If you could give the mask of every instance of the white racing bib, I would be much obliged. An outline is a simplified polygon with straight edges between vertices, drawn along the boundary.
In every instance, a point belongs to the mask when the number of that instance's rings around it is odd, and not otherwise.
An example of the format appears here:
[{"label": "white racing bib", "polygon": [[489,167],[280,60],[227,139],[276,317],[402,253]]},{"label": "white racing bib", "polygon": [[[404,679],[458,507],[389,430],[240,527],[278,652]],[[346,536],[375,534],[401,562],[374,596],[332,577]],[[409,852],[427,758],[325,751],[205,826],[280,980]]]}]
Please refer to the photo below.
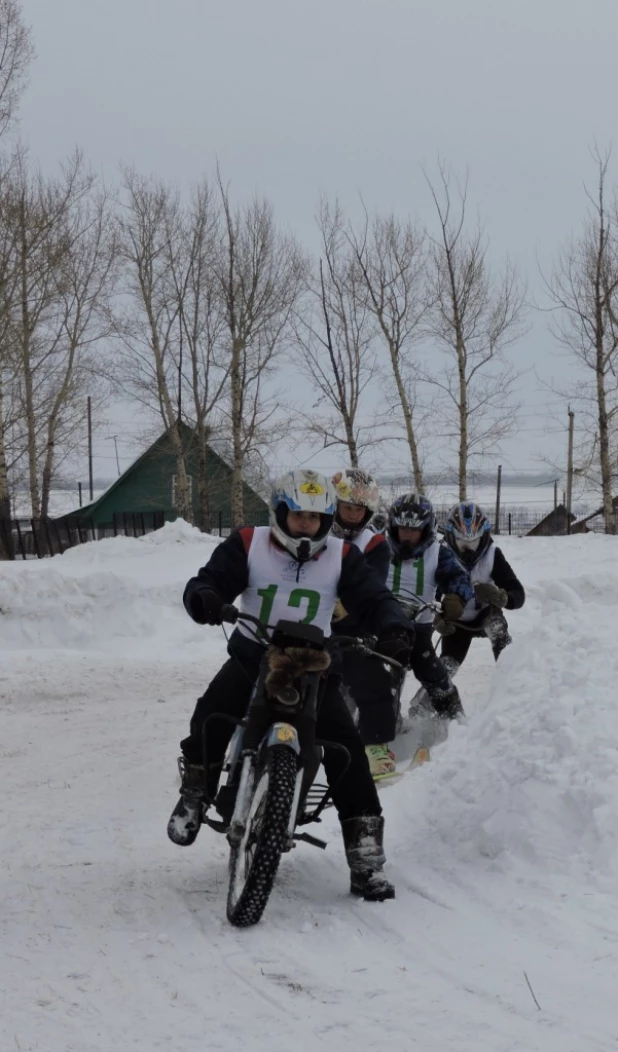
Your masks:
[{"label": "white racing bib", "polygon": [[350,542],[359,549],[363,554],[370,541],[376,537],[375,533],[366,527],[361,533]]},{"label": "white racing bib", "polygon": [[[272,540],[269,527],[255,527],[248,555],[249,584],[240,598],[239,608],[242,613],[248,613],[271,625],[282,619],[315,625],[323,630],[325,636],[330,636],[330,624],[336,600],[342,562],[343,543],[341,539],[329,537],[328,544],[317,557],[300,564],[286,551],[276,546]],[[239,621],[238,630],[248,638],[256,638],[251,628]]]},{"label": "white racing bib", "polygon": [[[434,602],[437,588],[436,577],[439,556],[440,542],[436,540],[416,559],[402,560],[395,554],[390,564],[387,580],[387,585],[395,596],[399,596],[403,599],[418,597],[425,603]],[[427,623],[433,620],[434,615],[431,610],[425,610],[416,619],[418,623]]]},{"label": "white racing bib", "polygon": [[[469,572],[472,586],[479,583],[487,583],[491,581],[493,571],[495,555],[495,545],[493,541]],[[474,621],[485,604],[480,604],[474,597],[467,602],[462,614],[458,620],[466,622]],[[470,569],[462,563],[465,568]]]}]

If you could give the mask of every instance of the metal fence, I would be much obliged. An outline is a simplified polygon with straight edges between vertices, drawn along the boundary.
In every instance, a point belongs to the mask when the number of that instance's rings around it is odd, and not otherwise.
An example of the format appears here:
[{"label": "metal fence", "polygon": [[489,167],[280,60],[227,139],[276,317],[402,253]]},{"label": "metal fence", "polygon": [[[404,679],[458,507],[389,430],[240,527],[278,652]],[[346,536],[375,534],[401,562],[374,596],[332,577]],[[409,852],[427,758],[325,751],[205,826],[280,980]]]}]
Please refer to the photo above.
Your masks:
[{"label": "metal fence", "polygon": [[158,529],[164,525],[165,518],[163,510],[141,513],[126,512],[114,514],[112,523],[94,524],[92,520],[67,517],[59,519],[42,518],[38,519],[12,519],[0,518],[0,557],[8,560],[39,558],[60,554],[68,549],[90,541],[123,535],[139,537]]},{"label": "metal fence", "polygon": [[[502,535],[524,536],[551,516],[550,510],[539,511],[524,505],[507,505],[500,508],[499,526],[496,530],[495,513],[493,509],[484,508],[490,519],[494,533]],[[586,522],[586,530],[592,532],[605,532],[603,517],[595,515],[596,507],[583,508],[579,507],[577,518],[579,522],[590,514],[595,516]],[[561,536],[567,534],[566,513],[562,518],[558,518],[555,522],[548,523],[547,535]],[[452,506],[435,506],[436,517],[439,525],[444,525]]]}]

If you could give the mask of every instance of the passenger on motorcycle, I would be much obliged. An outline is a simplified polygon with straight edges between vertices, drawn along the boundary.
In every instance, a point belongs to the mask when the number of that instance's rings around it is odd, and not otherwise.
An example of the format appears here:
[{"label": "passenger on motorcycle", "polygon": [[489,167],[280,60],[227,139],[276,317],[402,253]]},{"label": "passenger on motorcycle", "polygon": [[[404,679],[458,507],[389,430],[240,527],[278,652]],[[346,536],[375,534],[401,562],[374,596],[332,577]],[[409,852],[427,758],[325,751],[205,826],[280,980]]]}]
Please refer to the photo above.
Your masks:
[{"label": "passenger on motorcycle", "polygon": [[[422,495],[406,493],[396,499],[390,509],[387,530],[392,552],[387,582],[394,595],[404,600],[416,595],[425,603],[434,602],[438,588],[441,592],[442,618],[445,623],[455,622],[474,595],[468,571],[438,539],[436,521],[431,502]],[[432,641],[434,613],[429,609],[420,613],[415,621],[416,635],[409,666],[425,690],[437,714],[450,719],[463,712],[459,693],[450,680],[447,670],[435,651]]]},{"label": "passenger on motorcycle", "polygon": [[[407,666],[415,632],[396,601],[354,546],[331,533],[336,509],[336,497],[331,483],[323,476],[311,470],[295,470],[281,477],[275,484],[270,499],[270,526],[238,528],[216,548],[209,561],[186,585],[183,600],[187,612],[198,624],[219,625],[222,606],[239,598],[239,609],[273,625],[281,618],[316,624],[327,636],[337,597],[358,618],[365,632],[379,636],[375,649]],[[339,675],[328,675],[324,681],[317,726],[318,737],[343,745],[351,757],[348,768],[340,750],[324,750],[324,768],[341,824],[353,892],[374,901],[394,897],[394,889],[382,874],[384,820],[365,752],[341,692]],[[226,748],[234,726],[226,721],[212,721],[208,727],[208,772],[203,768],[202,733],[206,718],[217,711],[241,719],[246,712],[266,645],[255,640],[246,624],[239,622],[228,642],[229,657],[198,701],[190,723],[190,734],[181,743],[182,793],[168,824],[168,835],[175,844],[188,845],[195,841],[202,821],[205,779],[209,797],[214,799]]]},{"label": "passenger on motorcycle", "polygon": [[445,541],[460,565],[468,571],[475,592],[458,616],[450,624],[442,639],[441,657],[451,676],[457,672],[466,657],[473,638],[485,637],[489,639],[495,660],[511,641],[504,609],[513,610],[521,608],[525,601],[524,588],[506,559],[502,551],[494,542],[488,517],[475,502],[466,502],[455,505],[449,514],[445,530]]}]

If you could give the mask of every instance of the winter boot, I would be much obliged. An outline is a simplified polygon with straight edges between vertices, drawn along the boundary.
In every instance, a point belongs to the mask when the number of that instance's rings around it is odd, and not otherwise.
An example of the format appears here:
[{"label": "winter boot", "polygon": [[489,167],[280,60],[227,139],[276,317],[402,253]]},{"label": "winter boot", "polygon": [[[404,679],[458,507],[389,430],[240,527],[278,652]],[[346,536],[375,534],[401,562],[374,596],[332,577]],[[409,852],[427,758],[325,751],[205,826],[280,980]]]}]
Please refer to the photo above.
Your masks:
[{"label": "winter boot", "polygon": [[447,689],[429,689],[429,697],[439,719],[452,720],[465,716],[459,693],[457,687],[453,684]]},{"label": "winter boot", "polygon": [[383,843],[384,820],[382,816],[369,815],[343,820],[341,824],[346,854],[351,874],[350,893],[359,896],[368,901],[382,901],[395,898],[395,889],[385,877],[382,871],[385,858]]},{"label": "winter boot", "polygon": [[493,655],[496,662],[504,649],[512,642],[512,638],[509,633],[507,621],[501,611],[492,610],[491,616],[486,619],[483,626],[485,634],[489,639],[491,643]]},{"label": "winter boot", "polygon": [[378,782],[393,777],[397,774],[394,755],[389,749],[388,744],[377,744],[364,747],[368,759],[370,772],[374,781]]},{"label": "winter boot", "polygon": [[179,800],[170,817],[167,828],[168,836],[172,842],[180,846],[189,846],[195,841],[202,823],[202,816],[205,799],[205,771],[203,765],[189,764],[184,757],[180,757],[178,761],[179,770],[181,775],[181,794]]}]

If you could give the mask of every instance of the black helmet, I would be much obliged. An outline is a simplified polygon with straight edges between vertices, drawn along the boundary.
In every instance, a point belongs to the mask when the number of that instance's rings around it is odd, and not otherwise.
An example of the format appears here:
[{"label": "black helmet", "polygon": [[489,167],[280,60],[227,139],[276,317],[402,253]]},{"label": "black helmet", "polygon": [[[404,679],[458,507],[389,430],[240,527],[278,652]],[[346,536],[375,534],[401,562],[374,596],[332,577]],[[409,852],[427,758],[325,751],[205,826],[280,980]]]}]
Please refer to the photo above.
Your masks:
[{"label": "black helmet", "polygon": [[[388,533],[394,550],[403,559],[411,558],[419,555],[434,541],[436,534],[436,521],[431,501],[423,495],[414,493],[406,493],[396,499],[389,510],[388,519]],[[399,527],[421,530],[421,536],[418,542],[414,546],[407,542],[399,542]]]}]

